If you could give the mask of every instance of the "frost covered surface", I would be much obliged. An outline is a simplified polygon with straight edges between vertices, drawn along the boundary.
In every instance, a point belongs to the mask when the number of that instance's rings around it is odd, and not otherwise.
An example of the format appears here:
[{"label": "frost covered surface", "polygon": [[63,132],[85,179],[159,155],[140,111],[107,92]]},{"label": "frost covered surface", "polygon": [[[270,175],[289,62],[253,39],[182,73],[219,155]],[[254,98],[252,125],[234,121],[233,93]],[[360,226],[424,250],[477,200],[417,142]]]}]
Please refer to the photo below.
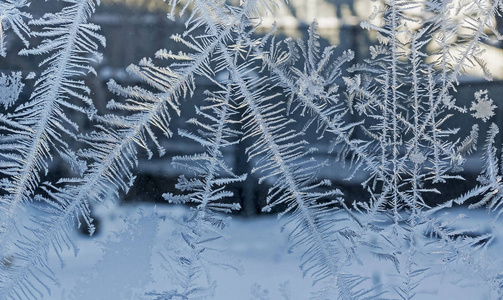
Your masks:
[{"label": "frost covered surface", "polygon": [[18,99],[21,92],[24,86],[23,82],[22,84],[21,72],[14,73],[14,71],[11,75],[1,74],[0,77],[0,102],[4,107],[6,109],[12,105]]},{"label": "frost covered surface", "polygon": [[32,17],[27,11],[26,13],[27,7],[30,5],[30,1],[24,0],[5,0],[0,3],[0,56],[6,57],[6,48],[7,32],[11,31],[19,37],[27,47],[29,45],[27,38],[30,34],[30,31],[26,22],[28,20]]},{"label": "frost covered surface", "polygon": [[[503,265],[498,258],[503,208],[502,162],[498,126],[492,122],[497,106],[495,96],[484,90],[475,93],[469,109],[454,96],[463,73],[474,67],[491,76],[483,57],[485,42],[501,39],[494,22],[503,7],[502,0],[481,0],[474,3],[430,0],[426,2],[397,0],[377,2],[374,12],[361,26],[377,38],[366,59],[356,63],[353,48],[337,52],[336,45],[322,46],[316,20],[306,30],[306,39],[281,38],[274,27],[263,36],[256,33],[264,15],[274,14],[274,0],[245,0],[235,5],[209,0],[168,1],[170,19],[183,20],[184,31],[167,34],[182,50],[161,49],[126,69],[141,85],[126,86],[112,79],[106,85],[115,96],[100,112],[86,80],[96,75],[95,66],[101,61],[105,38],[91,19],[101,2],[93,0],[64,0],[59,11],[35,19],[27,12],[29,1],[7,0],[0,2],[1,55],[37,56],[42,61],[25,79],[36,78],[28,99],[18,99],[24,87],[21,73],[0,76],[1,105],[0,124],[0,299],[38,299],[61,294],[63,298],[244,299],[422,299],[462,297],[496,299],[503,297]],[[183,171],[175,186],[178,191],[162,195],[173,206],[129,208],[107,203],[110,199],[117,200],[135,184],[137,166],[146,157]],[[279,226],[269,218],[232,221],[226,214],[239,212],[242,198],[231,186],[248,184],[253,179],[266,191],[262,213],[277,212]],[[341,190],[329,171],[341,168],[367,195],[357,199]],[[465,190],[445,191],[471,174],[461,173],[468,156],[475,155],[477,180]],[[59,269],[69,263],[68,253],[75,255],[74,269],[94,263],[95,267],[72,283]],[[200,152],[172,156],[168,145],[183,140],[200,144]],[[252,167],[239,171],[223,157],[237,147],[243,148],[243,159]],[[87,228],[90,237],[97,232],[95,214],[104,222],[102,238],[85,240],[75,237],[74,226]],[[11,29],[24,47],[18,54],[9,52],[3,38]],[[177,119],[184,117],[183,101],[192,101],[196,115],[184,124]],[[469,128],[453,127],[455,117],[471,120]],[[68,166],[64,176],[52,168],[53,160]],[[205,100],[192,96],[205,85]],[[242,281],[234,274],[248,270]],[[244,269],[230,254],[243,259]],[[172,208],[185,203],[192,209]],[[106,204],[112,209],[98,216]],[[271,229],[280,227],[281,238]],[[229,232],[240,238],[227,240]],[[292,265],[301,267],[293,276]],[[90,122],[91,129],[79,126]]]}]

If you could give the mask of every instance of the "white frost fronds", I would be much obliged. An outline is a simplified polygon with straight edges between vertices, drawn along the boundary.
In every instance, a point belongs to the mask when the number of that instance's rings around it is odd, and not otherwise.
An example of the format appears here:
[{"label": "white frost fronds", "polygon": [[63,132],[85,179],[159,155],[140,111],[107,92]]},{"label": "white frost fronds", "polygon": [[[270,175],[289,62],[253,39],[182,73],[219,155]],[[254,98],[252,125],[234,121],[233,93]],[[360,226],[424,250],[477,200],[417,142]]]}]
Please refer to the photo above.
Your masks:
[{"label": "white frost fronds", "polygon": [[[12,164],[12,172],[16,171],[18,175],[11,178],[3,189],[10,194],[2,201],[6,208],[7,212],[1,219],[10,218],[20,203],[29,201],[30,197],[39,183],[42,170],[47,172],[47,161],[53,154],[51,149],[64,154],[69,152],[68,143],[63,139],[64,134],[75,138],[75,133],[78,129],[76,124],[67,114],[66,109],[82,112],[92,116],[95,110],[91,100],[85,95],[91,92],[79,78],[94,70],[90,64],[101,56],[98,51],[99,44],[104,44],[104,38],[96,32],[100,28],[87,22],[96,5],[94,0],[83,0],[78,2],[70,0],[71,5],[65,7],[62,11],[38,20],[32,20],[30,24],[45,27],[43,32],[33,32],[33,36],[52,37],[45,40],[36,48],[22,50],[20,54],[49,55],[40,66],[47,67],[38,80],[34,91],[29,102],[20,104],[13,113],[6,116],[11,120],[29,128],[29,131],[17,131],[13,133],[18,141],[9,147],[2,149],[2,153],[9,153],[7,161]],[[69,100],[73,98],[83,101],[83,106],[76,105]],[[66,159],[75,155],[64,155]],[[91,55],[83,58],[83,53]],[[76,162],[76,166],[81,164]]]},{"label": "white frost fronds", "polygon": [[[1,188],[5,194],[0,200],[0,246],[0,257],[6,257],[13,247],[10,242],[16,231],[15,219],[22,204],[33,200],[33,194],[48,171],[48,161],[58,152],[63,159],[70,160],[70,165],[77,167],[76,172],[82,174],[87,166],[82,162],[69,147],[65,137],[76,138],[75,133],[78,129],[77,124],[70,117],[67,110],[86,113],[91,117],[95,110],[90,99],[86,95],[91,92],[80,78],[95,70],[90,65],[101,58],[98,48],[106,42],[98,32],[99,27],[87,22],[94,11],[97,3],[93,0],[84,0],[78,1],[68,0],[62,11],[44,16],[40,19],[30,21],[30,25],[43,27],[42,32],[31,32],[31,35],[45,38],[38,47],[21,50],[20,55],[48,55],[39,66],[45,68],[37,82],[29,102],[19,103],[14,112],[1,117],[9,127],[8,142],[0,150],[1,164],[8,167],[9,178],[2,181]],[[5,283],[8,288],[0,288],[2,295],[13,295],[12,287],[21,287],[2,280],[2,287]],[[25,280],[26,274],[10,277]],[[82,101],[82,106],[73,103],[72,98]],[[25,290],[31,290],[30,285]]]},{"label": "white frost fronds", "polygon": [[30,20],[32,18],[31,14],[30,14],[25,11],[30,4],[30,1],[26,0],[3,0],[0,4],[0,56],[4,57],[7,55],[6,50],[6,30],[12,29],[19,39],[23,42],[25,46],[29,45],[27,38],[30,36],[30,30],[27,24],[26,25],[26,20]]},{"label": "white frost fronds", "polygon": [[[175,133],[200,145],[202,152],[173,157],[173,165],[184,173],[178,180],[179,195],[165,194],[164,198],[173,203],[188,203],[194,206],[188,217],[176,218],[177,230],[161,253],[166,271],[174,283],[163,291],[147,294],[158,299],[204,299],[212,296],[216,283],[210,272],[213,266],[236,267],[235,263],[226,261],[217,245],[230,218],[219,215],[241,209],[232,191],[232,184],[245,184],[256,175],[267,191],[263,212],[278,211],[292,251],[300,251],[300,270],[322,288],[313,299],[413,299],[431,291],[426,281],[446,278],[447,271],[478,278],[501,290],[501,275],[488,270],[483,254],[494,238],[490,233],[460,226],[464,218],[441,215],[456,205],[470,204],[469,208],[486,207],[498,217],[503,211],[502,165],[496,144],[498,127],[490,124],[482,157],[485,163],[477,186],[448,201],[441,196],[447,182],[463,179],[460,172],[468,156],[476,151],[479,126],[475,123],[465,136],[462,128],[452,127],[452,121],[471,113],[477,123],[489,121],[497,110],[487,90],[477,92],[470,108],[463,106],[455,96],[460,74],[476,66],[488,76],[487,64],[480,57],[489,40],[500,37],[495,28],[496,17],[503,8],[502,0],[461,1],[433,0],[424,1],[386,0],[373,13],[372,20],[361,25],[377,36],[378,45],[369,46],[370,57],[344,70],[356,53],[324,44],[314,21],[308,29],[306,40],[281,39],[273,30],[258,39],[263,14],[272,12],[273,0],[248,0],[234,6],[223,0],[168,0],[172,19],[177,14],[185,17],[185,31],[167,35],[185,50],[176,52],[165,48],[126,70],[144,86],[127,87],[110,80],[107,88],[122,100],[107,102],[108,115],[98,113],[89,97],[92,92],[84,83],[84,77],[95,72],[92,66],[102,58],[99,49],[106,43],[97,26],[88,22],[99,0],[63,0],[62,10],[28,22],[28,0],[0,0],[0,55],[6,55],[5,31],[13,31],[26,43],[29,36],[42,40],[38,46],[20,51],[20,55],[43,56],[31,100],[19,99],[23,88],[21,73],[0,76],[0,104],[6,113],[0,115],[0,299],[39,299],[50,293],[49,282],[56,280],[46,258],[51,250],[64,265],[63,249],[77,250],[70,237],[72,225],[87,226],[91,235],[96,231],[90,211],[91,205],[100,205],[105,198],[118,197],[133,185],[139,152],[162,157],[169,153],[163,137],[170,138]],[[345,175],[363,186],[364,191],[349,209],[341,193],[330,180],[319,178],[333,160],[347,167]],[[182,116],[181,101],[192,97],[202,84],[208,87],[205,103],[195,103],[196,116],[188,121],[188,128],[171,128],[172,118]],[[247,143],[245,155],[252,167],[248,174],[234,174],[226,155],[235,152],[238,143]],[[385,266],[389,282],[373,284],[358,269],[361,262],[366,269],[368,262]],[[52,158],[65,161],[74,171],[68,179],[49,173]],[[34,200],[41,203],[27,221],[16,219],[17,213]],[[87,115],[94,131],[82,133],[72,112]],[[82,149],[75,151],[69,144],[78,141]],[[254,297],[268,297],[259,290]]]},{"label": "white frost fronds", "polygon": [[[187,156],[177,156],[173,158],[173,164],[181,169],[189,172],[194,177],[189,179],[181,175],[176,186],[181,191],[187,193],[182,196],[167,194],[163,195],[166,200],[176,203],[181,201],[198,204],[188,217],[178,221],[179,228],[173,235],[173,239],[161,254],[166,265],[165,268],[170,276],[172,283],[179,288],[163,293],[165,295],[175,295],[189,299],[197,299],[212,296],[216,282],[208,280],[211,276],[210,269],[212,265],[228,268],[236,268],[220,251],[212,247],[213,242],[223,238],[222,230],[227,226],[229,220],[216,213],[228,213],[240,209],[239,203],[227,203],[224,199],[234,197],[233,193],[226,188],[228,184],[245,181],[247,175],[239,176],[235,175],[232,170],[224,161],[224,152],[238,141],[239,132],[231,129],[233,115],[237,114],[230,103],[231,93],[230,85],[224,90],[212,93],[207,92],[209,104],[195,109],[200,119],[191,119],[187,122],[200,129],[191,133],[180,130],[179,135],[194,140],[206,149],[204,153]],[[152,295],[162,295],[158,293],[148,293]]]}]

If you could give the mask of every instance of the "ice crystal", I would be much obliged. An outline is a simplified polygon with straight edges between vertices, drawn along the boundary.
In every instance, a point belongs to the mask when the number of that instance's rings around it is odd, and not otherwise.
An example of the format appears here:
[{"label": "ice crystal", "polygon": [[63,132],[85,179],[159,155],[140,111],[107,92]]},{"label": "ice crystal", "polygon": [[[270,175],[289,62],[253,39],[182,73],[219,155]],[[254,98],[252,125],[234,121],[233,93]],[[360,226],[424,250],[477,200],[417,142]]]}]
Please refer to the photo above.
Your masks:
[{"label": "ice crystal", "polygon": [[475,93],[475,98],[477,102],[473,101],[469,111],[476,111],[471,115],[476,118],[481,119],[485,122],[495,115],[494,110],[498,107],[493,104],[493,100],[489,98],[488,92],[487,90],[483,90]]}]

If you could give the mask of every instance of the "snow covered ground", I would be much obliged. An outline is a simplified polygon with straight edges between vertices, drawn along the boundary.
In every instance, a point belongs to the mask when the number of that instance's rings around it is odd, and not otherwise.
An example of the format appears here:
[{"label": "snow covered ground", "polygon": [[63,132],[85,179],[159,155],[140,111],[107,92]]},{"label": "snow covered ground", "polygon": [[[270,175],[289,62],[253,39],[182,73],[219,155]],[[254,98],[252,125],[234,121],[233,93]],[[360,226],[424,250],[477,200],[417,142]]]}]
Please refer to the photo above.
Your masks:
[{"label": "snow covered ground", "polygon": [[[80,250],[76,258],[73,251],[65,251],[63,257],[66,264],[62,270],[56,255],[50,259],[56,272],[55,276],[59,281],[58,285],[51,286],[51,299],[94,299],[99,300],[145,299],[144,293],[151,291],[165,291],[170,289],[170,282],[161,266],[161,259],[157,252],[161,250],[164,242],[170,238],[170,221],[151,217],[154,211],[160,216],[167,214],[180,215],[186,212],[186,208],[171,206],[155,206],[151,204],[144,204],[140,206],[125,206],[103,209],[97,213],[100,219],[100,234],[91,238],[74,231],[74,239]],[[241,273],[231,269],[212,268],[211,273],[217,284],[214,299],[255,299],[260,294],[266,299],[286,299],[280,294],[284,291],[291,292],[291,299],[308,299],[311,289],[311,281],[303,278],[298,266],[298,257],[287,254],[287,244],[285,236],[280,233],[276,216],[262,216],[252,219],[233,218],[231,226],[225,230],[229,238],[222,242],[222,248],[226,249],[223,255],[236,258],[242,268]]]},{"label": "snow covered ground", "polygon": [[[80,250],[76,258],[71,251],[63,252],[63,258],[66,264],[64,268],[60,268],[57,256],[49,258],[60,284],[50,286],[51,292],[50,299],[92,299],[101,300],[145,299],[145,292],[170,290],[170,279],[161,267],[161,258],[158,253],[172,235],[171,230],[175,223],[161,216],[171,215],[178,216],[186,212],[185,208],[174,206],[156,206],[152,204],[103,207],[96,213],[101,222],[100,233],[91,238],[74,231],[74,239]],[[280,232],[276,216],[268,215],[250,219],[234,217],[227,231],[228,237],[220,246],[227,249],[222,255],[239,260],[243,272],[213,268],[210,273],[217,282],[214,299],[222,300],[275,299],[309,299],[313,289],[310,278],[303,278],[298,266],[299,258],[294,254],[287,254],[288,250],[286,237]],[[459,283],[446,281],[436,295],[427,294],[419,295],[416,299],[495,299],[487,288],[469,285],[458,288]],[[386,272],[378,264],[361,266],[376,283],[386,277]],[[503,233],[500,221],[497,230],[498,236],[494,245],[489,249],[497,258],[503,248],[499,238]],[[473,224],[484,221],[487,217],[484,211],[469,212]]]}]

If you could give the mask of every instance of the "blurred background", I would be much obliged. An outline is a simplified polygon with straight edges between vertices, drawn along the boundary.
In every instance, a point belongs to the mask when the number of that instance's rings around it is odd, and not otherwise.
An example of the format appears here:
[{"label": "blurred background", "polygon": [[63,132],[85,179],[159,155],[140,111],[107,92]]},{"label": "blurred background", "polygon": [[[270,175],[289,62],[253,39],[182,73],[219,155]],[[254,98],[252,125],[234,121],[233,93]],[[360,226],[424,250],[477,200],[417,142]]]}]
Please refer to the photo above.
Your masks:
[{"label": "blurred background", "polygon": [[[100,111],[104,113],[107,101],[116,97],[109,93],[105,83],[112,78],[123,85],[141,85],[136,78],[129,76],[125,70],[128,65],[138,63],[143,57],[152,57],[157,50],[163,48],[178,52],[177,45],[170,40],[171,34],[184,32],[183,18],[172,21],[167,19],[166,15],[170,8],[165,2],[158,0],[102,0],[91,22],[101,26],[101,33],[107,38],[107,46],[103,51],[103,62],[96,66],[98,77],[90,75],[86,80],[92,91],[91,97]],[[369,46],[377,43],[376,37],[359,26],[360,22],[368,19],[376,2],[369,0],[290,0],[288,4],[280,3],[276,9],[275,16],[269,15],[263,20],[260,31],[264,32],[269,31],[275,20],[278,28],[276,35],[302,38],[306,36],[309,25],[315,18],[319,25],[322,46],[330,45],[338,45],[338,53],[351,48],[355,53],[354,63],[360,63],[369,56]],[[181,139],[175,134],[174,138],[166,141],[164,145],[168,151],[164,158],[155,157],[148,161],[143,154],[138,169],[136,182],[127,195],[123,197],[124,201],[145,201],[162,202],[162,192],[176,192],[174,185],[180,172],[170,166],[170,156],[193,153],[199,149],[197,145]],[[499,96],[503,94],[503,51],[500,43],[486,44],[485,58],[493,75],[493,81],[485,80],[481,71],[477,69],[469,70],[460,80],[457,93],[458,105],[469,107],[476,91],[486,89],[498,106]],[[344,181],[352,173],[338,164],[332,164],[330,168],[323,171],[322,177],[331,179],[346,195],[349,203],[364,196],[360,184],[367,174],[363,171],[358,172],[352,181]],[[243,203],[242,215],[251,216],[259,213],[267,192],[267,187],[258,187],[257,178],[250,176],[245,183],[232,188]],[[21,70],[26,74],[37,69],[40,58],[9,56],[5,59],[0,60],[0,73]],[[227,159],[237,174],[248,172],[252,166],[243,158],[245,145],[241,145],[226,153]],[[182,117],[174,118],[170,128],[176,133],[176,127],[184,127],[185,121],[194,115],[194,102],[189,99],[182,103]],[[469,185],[473,184],[480,167],[480,161],[468,161],[464,171]],[[48,4],[53,6],[56,11],[61,2],[51,1],[35,1],[32,8],[36,13],[38,5],[41,13],[48,10]],[[462,128],[461,132],[469,133],[473,119],[469,121],[453,119],[450,125]],[[201,82],[193,99],[202,99],[204,90],[213,88],[210,83]],[[8,43],[8,53],[16,54],[23,46],[15,39]],[[503,124],[502,104],[495,115],[490,121],[499,124]],[[67,171],[62,164],[56,161],[53,167],[63,177]],[[23,97],[29,98],[30,85],[35,84],[33,79],[24,90]],[[481,135],[479,139],[483,142],[483,133],[490,122],[481,125]],[[87,126],[86,116],[81,116],[81,126]],[[503,27],[502,19],[498,16],[496,20],[499,28]],[[312,146],[327,147],[321,144]]]}]

